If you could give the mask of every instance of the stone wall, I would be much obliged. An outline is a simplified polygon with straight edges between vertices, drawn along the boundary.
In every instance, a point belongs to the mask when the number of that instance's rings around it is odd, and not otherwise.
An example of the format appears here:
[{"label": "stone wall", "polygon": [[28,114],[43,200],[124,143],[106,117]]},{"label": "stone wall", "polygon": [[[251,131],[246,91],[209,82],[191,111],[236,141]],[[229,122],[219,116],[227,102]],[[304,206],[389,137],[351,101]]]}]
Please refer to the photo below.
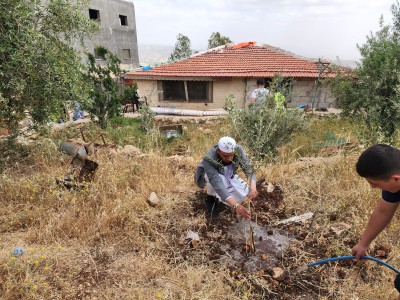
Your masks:
[{"label": "stone wall", "polygon": [[336,99],[331,94],[328,88],[323,86],[319,88],[317,93],[315,93],[315,79],[296,79],[293,85],[293,95],[291,98],[290,106],[298,106],[306,104],[312,105],[315,96],[314,108],[336,108],[337,103]]}]

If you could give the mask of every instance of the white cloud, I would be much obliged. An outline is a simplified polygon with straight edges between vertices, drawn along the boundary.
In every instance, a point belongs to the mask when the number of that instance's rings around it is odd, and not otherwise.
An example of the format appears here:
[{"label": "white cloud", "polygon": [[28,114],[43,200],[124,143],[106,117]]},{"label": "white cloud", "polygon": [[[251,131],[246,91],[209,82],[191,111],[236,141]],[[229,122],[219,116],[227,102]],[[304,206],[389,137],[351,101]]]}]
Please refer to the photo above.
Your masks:
[{"label": "white cloud", "polygon": [[303,56],[333,58],[338,56],[344,59],[355,59],[360,56],[355,45],[364,43],[366,34],[379,30],[379,18],[382,13],[387,24],[391,20],[390,7],[394,0],[246,0],[134,0],[138,38],[138,43],[174,45],[178,32],[186,35],[191,39],[193,49],[206,49],[207,41],[212,32],[218,31],[222,34],[231,38],[234,42],[253,41],[270,44]]}]

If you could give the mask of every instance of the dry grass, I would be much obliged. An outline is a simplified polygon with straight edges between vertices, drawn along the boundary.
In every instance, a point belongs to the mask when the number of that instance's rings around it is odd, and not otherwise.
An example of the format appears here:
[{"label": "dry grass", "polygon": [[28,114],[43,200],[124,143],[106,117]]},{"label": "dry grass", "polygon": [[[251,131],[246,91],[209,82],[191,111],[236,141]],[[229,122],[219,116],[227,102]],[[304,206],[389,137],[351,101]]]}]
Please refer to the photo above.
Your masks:
[{"label": "dry grass", "polygon": [[[202,231],[208,222],[203,214],[193,212],[192,202],[197,189],[193,182],[193,172],[198,162],[211,145],[221,136],[229,133],[229,126],[223,122],[207,124],[184,124],[187,128],[185,138],[169,142],[153,138],[141,141],[145,155],[133,156],[99,150],[95,158],[100,165],[95,181],[82,191],[62,190],[56,186],[54,179],[66,173],[70,159],[61,154],[50,141],[31,146],[29,154],[23,162],[5,170],[0,178],[0,289],[1,299],[265,299],[279,299],[279,294],[267,294],[272,288],[254,274],[234,275],[225,267],[209,261],[206,251],[195,259],[182,256],[187,230]],[[368,185],[355,174],[353,166],[359,153],[359,149],[343,152],[335,162],[298,166],[292,163],[300,156],[304,156],[305,147],[300,149],[299,141],[307,140],[306,135],[297,137],[297,142],[281,149],[280,162],[258,168],[258,176],[281,186],[284,191],[287,210],[299,214],[311,211],[316,213],[311,228],[312,236],[323,245],[328,240],[324,235],[332,223],[342,221],[352,226],[347,234],[338,238],[329,237],[328,254],[333,255],[349,255],[351,244],[356,242],[379,195],[379,191],[371,191]],[[367,275],[363,280],[360,275],[361,268],[356,266],[344,268],[341,264],[319,267],[309,271],[321,273],[321,282],[314,283],[329,290],[328,296],[310,295],[309,299],[390,299],[396,296],[392,283],[394,273],[373,263],[366,263]],[[399,222],[397,216],[389,228],[377,239],[377,243],[388,242],[394,247],[387,262],[400,267],[398,230]],[[293,259],[295,266],[309,263],[317,257],[298,246]],[[161,205],[153,208],[145,202],[152,191],[161,198]],[[13,258],[10,251],[17,247],[24,248],[25,254]],[[327,129],[337,126],[332,123],[316,135],[323,136]],[[185,155],[170,157],[177,149]],[[57,143],[67,133],[57,133]],[[318,156],[319,150],[313,148],[310,154]],[[125,137],[124,141],[135,141],[135,137]]]}]

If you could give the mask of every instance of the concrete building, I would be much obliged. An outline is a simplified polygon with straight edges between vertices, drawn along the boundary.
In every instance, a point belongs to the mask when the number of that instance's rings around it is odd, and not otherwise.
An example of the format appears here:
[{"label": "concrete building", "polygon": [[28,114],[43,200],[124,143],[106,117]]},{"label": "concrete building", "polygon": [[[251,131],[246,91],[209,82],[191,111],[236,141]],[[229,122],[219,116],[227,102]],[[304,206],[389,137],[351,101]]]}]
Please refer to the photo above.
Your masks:
[{"label": "concrete building", "polygon": [[[85,46],[89,52],[94,53],[94,49],[95,45],[101,45],[107,48],[116,55],[121,60],[121,64],[131,69],[139,67],[139,62],[137,38],[135,14],[135,11],[133,2],[122,0],[90,0],[89,7],[87,13],[88,18],[96,22],[100,25],[100,30],[94,34],[91,40],[85,41]],[[101,63],[101,59],[97,62]]]},{"label": "concrete building", "polygon": [[141,97],[146,97],[151,106],[168,107],[174,107],[182,109],[209,110],[221,109],[224,105],[225,99],[230,93],[235,97],[237,106],[243,107],[250,97],[252,92],[256,87],[256,78],[264,78],[266,82],[270,82],[276,73],[292,82],[289,102],[289,106],[298,106],[307,104],[316,108],[336,108],[336,100],[331,94],[328,88],[321,84],[324,78],[336,76],[330,72],[329,62],[305,58],[272,46],[249,42],[235,45],[222,46],[193,55],[186,59],[147,70],[132,71],[124,74],[124,80],[128,83],[137,82]]}]

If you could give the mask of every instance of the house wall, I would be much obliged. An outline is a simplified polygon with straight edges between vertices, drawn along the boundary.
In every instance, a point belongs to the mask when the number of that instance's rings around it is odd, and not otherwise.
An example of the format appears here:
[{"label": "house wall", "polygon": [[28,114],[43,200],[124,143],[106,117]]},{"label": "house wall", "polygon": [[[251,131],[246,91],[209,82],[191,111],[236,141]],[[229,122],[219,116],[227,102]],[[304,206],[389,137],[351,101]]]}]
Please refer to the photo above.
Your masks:
[{"label": "house wall", "polygon": [[[89,39],[85,40],[85,45],[90,53],[94,53],[94,45],[101,45],[106,47],[120,59],[122,64],[132,65],[132,68],[139,67],[139,61],[137,39],[136,25],[134,4],[132,2],[121,0],[90,0],[89,7],[85,13],[89,19],[89,8],[92,9],[99,10],[100,14],[100,30],[94,34],[91,40]],[[131,59],[123,58],[122,49],[130,49]],[[120,25],[120,20],[119,15],[127,16],[127,26]],[[96,61],[101,64],[101,60]]]},{"label": "house wall", "polygon": [[[298,106],[303,105],[308,103],[311,106],[313,100],[315,95],[315,79],[309,78],[296,78],[293,83],[292,90],[292,96],[289,100],[289,106]],[[337,102],[336,100],[330,92],[329,88],[322,86],[318,91],[314,104],[314,108],[336,108]],[[251,96],[251,94],[256,87],[256,79],[252,78],[247,80],[246,89],[246,99],[248,100]]]},{"label": "house wall", "polygon": [[337,104],[336,97],[335,99],[328,88],[323,86],[319,88],[317,93],[315,93],[315,79],[296,79],[293,85],[293,95],[290,103],[293,106],[298,106],[309,103],[310,107],[315,96],[314,108],[336,108]]},{"label": "house wall", "polygon": [[246,84],[244,79],[233,79],[231,80],[219,80],[213,81],[212,102],[206,103],[184,102],[163,101],[159,101],[157,86],[157,80],[135,80],[137,83],[140,97],[147,97],[147,100],[150,106],[162,106],[160,107],[172,106],[176,108],[185,109],[203,110],[222,109],[225,101],[225,97],[232,93],[235,96],[236,102],[239,107],[244,107],[245,91]]}]

